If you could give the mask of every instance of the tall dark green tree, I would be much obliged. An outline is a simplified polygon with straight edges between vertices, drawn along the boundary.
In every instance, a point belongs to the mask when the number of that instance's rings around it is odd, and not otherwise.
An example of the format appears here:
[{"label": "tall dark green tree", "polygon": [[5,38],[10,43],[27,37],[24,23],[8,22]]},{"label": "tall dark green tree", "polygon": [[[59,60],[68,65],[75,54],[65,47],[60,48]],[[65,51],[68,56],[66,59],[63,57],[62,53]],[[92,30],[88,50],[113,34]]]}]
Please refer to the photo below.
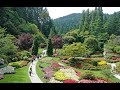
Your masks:
[{"label": "tall dark green tree", "polygon": [[38,41],[38,37],[36,36],[34,40],[33,46],[32,49],[32,55],[37,55],[38,53],[39,42]]},{"label": "tall dark green tree", "polygon": [[47,50],[47,54],[48,56],[52,56],[53,54],[53,47],[51,39],[49,37],[48,41]]}]

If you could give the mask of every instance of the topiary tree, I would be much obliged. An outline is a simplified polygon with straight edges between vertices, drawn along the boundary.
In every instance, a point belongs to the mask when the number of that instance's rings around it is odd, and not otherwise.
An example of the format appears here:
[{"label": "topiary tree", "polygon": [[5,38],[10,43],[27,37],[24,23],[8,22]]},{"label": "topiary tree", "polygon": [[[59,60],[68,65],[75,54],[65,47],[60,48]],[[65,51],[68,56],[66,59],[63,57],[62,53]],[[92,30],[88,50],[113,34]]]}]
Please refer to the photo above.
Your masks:
[{"label": "topiary tree", "polygon": [[47,48],[47,54],[48,56],[52,56],[53,54],[53,47],[51,39],[49,37]]},{"label": "topiary tree", "polygon": [[39,44],[37,36],[36,36],[34,40],[33,46],[32,49],[32,55],[37,55],[38,54],[38,50]]}]

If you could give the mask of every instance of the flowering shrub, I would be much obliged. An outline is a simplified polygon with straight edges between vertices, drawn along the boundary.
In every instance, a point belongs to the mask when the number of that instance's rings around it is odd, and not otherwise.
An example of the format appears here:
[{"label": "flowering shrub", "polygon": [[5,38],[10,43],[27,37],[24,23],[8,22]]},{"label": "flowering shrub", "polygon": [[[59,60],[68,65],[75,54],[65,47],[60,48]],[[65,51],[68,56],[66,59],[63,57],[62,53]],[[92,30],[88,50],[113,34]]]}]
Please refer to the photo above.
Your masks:
[{"label": "flowering shrub", "polygon": [[106,65],[108,63],[105,61],[102,61],[98,62],[98,65]]},{"label": "flowering shrub", "polygon": [[80,76],[81,74],[81,72],[77,71],[75,71],[77,76]]},{"label": "flowering shrub", "polygon": [[67,60],[61,60],[61,62],[68,63],[70,62]]},{"label": "flowering shrub", "polygon": [[53,68],[59,68],[61,65],[58,64],[58,62],[53,62],[51,66]]},{"label": "flowering shrub", "polygon": [[53,77],[49,79],[51,80],[47,83],[64,83],[61,81],[55,80],[55,78]]},{"label": "flowering shrub", "polygon": [[48,68],[43,68],[43,71],[46,73],[54,72],[53,71],[51,67],[46,67]]},{"label": "flowering shrub", "polygon": [[66,77],[67,75],[68,79],[72,79],[78,81],[79,81],[78,78],[79,80],[79,76],[77,76],[75,71],[71,68],[66,68],[68,69],[60,69],[59,71],[63,72],[65,75]]},{"label": "flowering shrub", "polygon": [[80,83],[95,83],[91,80],[83,79],[78,82]]},{"label": "flowering shrub", "polygon": [[55,72],[54,76],[56,80],[61,80],[59,81],[64,80],[68,79],[68,77],[64,75],[66,74],[62,73],[64,72],[58,71],[56,72]]},{"label": "flowering shrub", "polygon": [[55,57],[59,55],[58,54],[56,53],[51,56]]},{"label": "flowering shrub", "polygon": [[48,79],[52,77],[53,77],[53,72],[49,72],[45,74],[44,77],[44,78]]},{"label": "flowering shrub", "polygon": [[67,79],[66,81],[65,79],[63,83],[78,83],[78,81],[70,79]]}]

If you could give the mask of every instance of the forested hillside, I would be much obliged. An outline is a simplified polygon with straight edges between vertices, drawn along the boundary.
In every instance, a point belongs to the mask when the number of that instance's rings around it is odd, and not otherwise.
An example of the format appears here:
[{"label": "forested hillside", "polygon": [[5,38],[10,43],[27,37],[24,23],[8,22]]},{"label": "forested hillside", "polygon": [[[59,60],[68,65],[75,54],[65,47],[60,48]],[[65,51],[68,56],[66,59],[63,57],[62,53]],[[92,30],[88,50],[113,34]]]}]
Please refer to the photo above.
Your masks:
[{"label": "forested hillside", "polygon": [[59,33],[60,34],[68,32],[69,30],[79,28],[79,26],[81,18],[81,14],[79,13],[74,13],[72,14],[58,18],[54,20],[54,24],[56,29]]}]

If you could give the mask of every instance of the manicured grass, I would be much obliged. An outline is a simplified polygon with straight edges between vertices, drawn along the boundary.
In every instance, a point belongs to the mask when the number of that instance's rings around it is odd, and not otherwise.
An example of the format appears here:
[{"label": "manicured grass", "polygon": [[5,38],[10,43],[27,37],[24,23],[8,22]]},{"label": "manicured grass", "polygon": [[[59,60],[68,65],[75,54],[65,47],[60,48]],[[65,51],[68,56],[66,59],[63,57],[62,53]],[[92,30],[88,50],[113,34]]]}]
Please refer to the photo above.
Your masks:
[{"label": "manicured grass", "polygon": [[28,75],[29,63],[28,65],[21,68],[16,69],[16,73],[14,74],[6,74],[4,75],[4,79],[0,80],[0,83],[31,83],[30,79]]}]

